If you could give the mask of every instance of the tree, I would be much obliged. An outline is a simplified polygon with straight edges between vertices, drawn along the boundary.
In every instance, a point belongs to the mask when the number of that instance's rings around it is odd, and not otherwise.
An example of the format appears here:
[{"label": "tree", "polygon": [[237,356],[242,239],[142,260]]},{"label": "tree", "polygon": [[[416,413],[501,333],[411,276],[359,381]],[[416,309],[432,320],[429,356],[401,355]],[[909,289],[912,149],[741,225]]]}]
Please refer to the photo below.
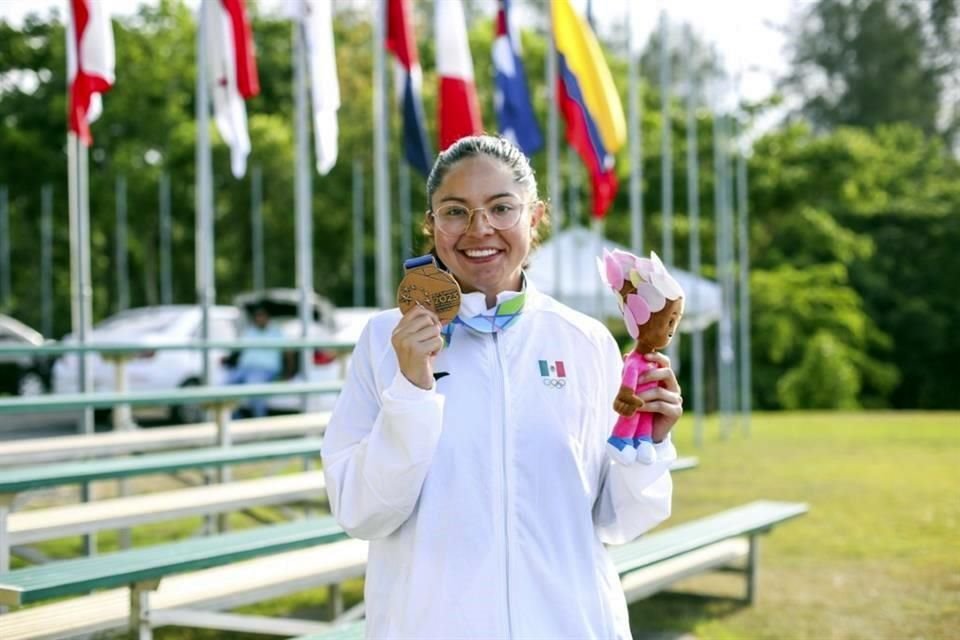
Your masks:
[{"label": "tree", "polygon": [[954,23],[957,7],[954,0],[818,0],[806,10],[790,33],[792,68],[783,84],[784,90],[802,100],[801,112],[819,128],[828,130],[845,124],[871,128],[884,123],[906,122],[929,135],[940,134],[951,140],[959,123],[956,111],[946,103],[951,79],[958,67],[952,50],[956,39]]}]

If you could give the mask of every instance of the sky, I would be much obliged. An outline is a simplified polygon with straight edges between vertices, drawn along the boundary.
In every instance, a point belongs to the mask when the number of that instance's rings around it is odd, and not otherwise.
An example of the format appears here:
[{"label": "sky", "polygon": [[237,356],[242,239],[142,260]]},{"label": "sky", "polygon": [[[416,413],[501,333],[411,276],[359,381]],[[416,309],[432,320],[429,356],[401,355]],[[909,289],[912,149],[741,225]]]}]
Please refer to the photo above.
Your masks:
[{"label": "sky", "polygon": [[[629,5],[633,1],[634,12],[633,21],[641,48],[656,25],[659,13],[665,9],[672,21],[689,23],[701,38],[716,45],[728,69],[740,75],[740,93],[747,101],[760,99],[770,95],[776,77],[785,71],[787,66],[784,49],[784,38],[779,27],[789,23],[793,12],[799,7],[808,6],[814,0],[729,0],[725,2],[714,0],[594,0],[592,4],[599,33],[609,32],[609,25],[615,22],[627,22]],[[0,18],[18,24],[28,12],[37,11],[45,15],[51,7],[58,7],[63,16],[66,12],[67,0],[0,0]],[[138,3],[133,0],[93,0],[106,4],[113,15],[125,15],[132,13]],[[285,0],[257,0],[268,10],[278,8]],[[587,0],[570,0],[580,11],[585,11]],[[494,0],[465,0],[481,2],[485,6],[494,7]],[[333,0],[362,5],[365,0]],[[186,0],[188,5],[196,6],[200,0]]]}]

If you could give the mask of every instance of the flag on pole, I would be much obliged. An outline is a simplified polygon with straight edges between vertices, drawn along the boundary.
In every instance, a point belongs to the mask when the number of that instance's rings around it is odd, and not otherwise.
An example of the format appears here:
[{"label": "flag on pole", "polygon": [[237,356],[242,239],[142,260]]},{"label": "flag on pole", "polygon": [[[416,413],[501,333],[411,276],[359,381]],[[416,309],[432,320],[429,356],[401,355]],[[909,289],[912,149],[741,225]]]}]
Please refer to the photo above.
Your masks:
[{"label": "flag on pole", "polygon": [[473,67],[466,28],[462,0],[442,0],[435,4],[436,61],[440,84],[438,103],[440,149],[445,149],[462,137],[483,132],[474,80]]},{"label": "flag on pole", "polygon": [[543,138],[533,110],[530,98],[525,71],[520,55],[520,39],[511,31],[510,10],[510,0],[500,0],[496,21],[496,35],[492,50],[495,73],[495,83],[494,102],[498,124],[501,135],[518,145],[528,157],[543,147]]},{"label": "flag on pole", "polygon": [[619,96],[597,40],[587,24],[573,9],[567,0],[555,0],[552,4],[552,18],[558,62],[558,75],[557,100],[566,123],[566,139],[581,157],[591,176],[593,195],[593,213],[596,218],[603,218],[614,199],[618,187],[614,167],[614,153],[623,145],[626,135],[625,117]]},{"label": "flag on pole", "polygon": [[337,112],[340,106],[340,95],[334,44],[331,0],[301,0],[300,24],[304,35],[305,53],[311,89],[314,137],[317,171],[324,176],[335,166],[338,155],[338,127]]},{"label": "flag on pole", "polygon": [[418,58],[412,23],[412,12],[409,0],[388,0],[387,11],[386,49],[392,53],[395,58],[395,74],[397,98],[403,109],[403,136],[404,152],[407,162],[425,176],[429,174],[432,162],[432,152],[426,131],[422,99],[422,73]]},{"label": "flag on pole", "polygon": [[259,85],[251,26],[242,0],[209,0],[202,5],[206,12],[206,48],[209,65],[214,117],[218,130],[231,151],[231,169],[234,177],[239,178],[245,174],[246,160],[251,148],[247,125],[246,100],[259,94]]},{"label": "flag on pole", "polygon": [[97,119],[102,109],[101,94],[109,90],[115,82],[115,51],[111,20],[103,2],[95,0],[70,0],[70,13],[67,26],[67,56],[69,99],[68,104],[68,126],[88,148],[93,142],[88,124]]}]

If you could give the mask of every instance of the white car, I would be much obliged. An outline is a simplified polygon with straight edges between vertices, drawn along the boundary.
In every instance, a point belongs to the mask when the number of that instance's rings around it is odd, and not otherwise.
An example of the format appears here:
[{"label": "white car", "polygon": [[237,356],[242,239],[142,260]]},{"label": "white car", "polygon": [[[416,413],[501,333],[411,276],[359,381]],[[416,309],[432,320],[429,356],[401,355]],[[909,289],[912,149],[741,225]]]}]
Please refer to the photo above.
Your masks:
[{"label": "white car", "polygon": [[[134,344],[143,346],[143,350],[127,361],[125,369],[128,391],[162,391],[201,384],[203,367],[202,354],[199,350],[154,350],[153,346],[191,343],[201,339],[201,307],[194,305],[171,305],[137,308],[121,312],[103,321],[93,329],[89,342],[105,344]],[[238,325],[241,313],[236,307],[220,305],[210,308],[210,339],[218,341],[236,341]],[[54,363],[52,377],[54,393],[79,392],[79,359],[77,354],[65,354]],[[89,354],[89,363],[92,368],[93,390],[100,392],[116,390],[115,367],[109,359],[97,354]],[[192,405],[169,407],[170,418],[177,422],[193,422],[203,419],[203,409]],[[227,354],[226,350],[212,349],[211,384],[225,384],[227,372],[221,361]],[[63,342],[76,342],[72,336],[67,336]]]},{"label": "white car", "polygon": [[[299,291],[291,288],[275,288],[241,294],[234,299],[235,306],[243,311],[240,321],[240,335],[251,320],[254,311],[261,306],[269,313],[271,323],[279,328],[286,339],[299,340],[303,334],[299,313]],[[322,349],[312,349],[309,374],[305,378],[300,370],[300,358],[298,350],[288,350],[285,355],[284,380],[288,382],[323,382],[340,380],[345,374],[346,356],[339,358],[335,352]],[[336,341],[338,337],[337,311],[327,299],[315,294],[311,300],[313,313],[306,335],[311,339]],[[268,410],[280,412],[296,412],[304,409],[302,397],[298,396],[273,396],[268,399]],[[332,409],[336,399],[336,393],[311,395],[307,397],[306,411],[322,411]]]}]

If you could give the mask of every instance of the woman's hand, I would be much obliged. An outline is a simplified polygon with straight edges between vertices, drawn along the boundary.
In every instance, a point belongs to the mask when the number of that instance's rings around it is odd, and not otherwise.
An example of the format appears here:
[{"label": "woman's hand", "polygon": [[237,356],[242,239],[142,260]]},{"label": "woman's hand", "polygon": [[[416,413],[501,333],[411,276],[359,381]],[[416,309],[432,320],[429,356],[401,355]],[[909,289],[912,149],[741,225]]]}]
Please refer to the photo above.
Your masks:
[{"label": "woman's hand", "polygon": [[432,360],[443,347],[444,343],[440,333],[441,327],[440,321],[432,311],[418,305],[412,308],[403,316],[392,334],[392,344],[398,359],[400,370],[411,383],[423,389],[432,389],[434,384]]},{"label": "woman's hand", "polygon": [[644,356],[647,361],[658,364],[659,368],[651,369],[640,377],[638,383],[653,382],[658,383],[656,387],[640,392],[637,396],[644,403],[636,410],[653,413],[653,431],[652,436],[655,443],[664,440],[683,413],[681,390],[669,359],[666,355],[656,352],[652,352]]}]

